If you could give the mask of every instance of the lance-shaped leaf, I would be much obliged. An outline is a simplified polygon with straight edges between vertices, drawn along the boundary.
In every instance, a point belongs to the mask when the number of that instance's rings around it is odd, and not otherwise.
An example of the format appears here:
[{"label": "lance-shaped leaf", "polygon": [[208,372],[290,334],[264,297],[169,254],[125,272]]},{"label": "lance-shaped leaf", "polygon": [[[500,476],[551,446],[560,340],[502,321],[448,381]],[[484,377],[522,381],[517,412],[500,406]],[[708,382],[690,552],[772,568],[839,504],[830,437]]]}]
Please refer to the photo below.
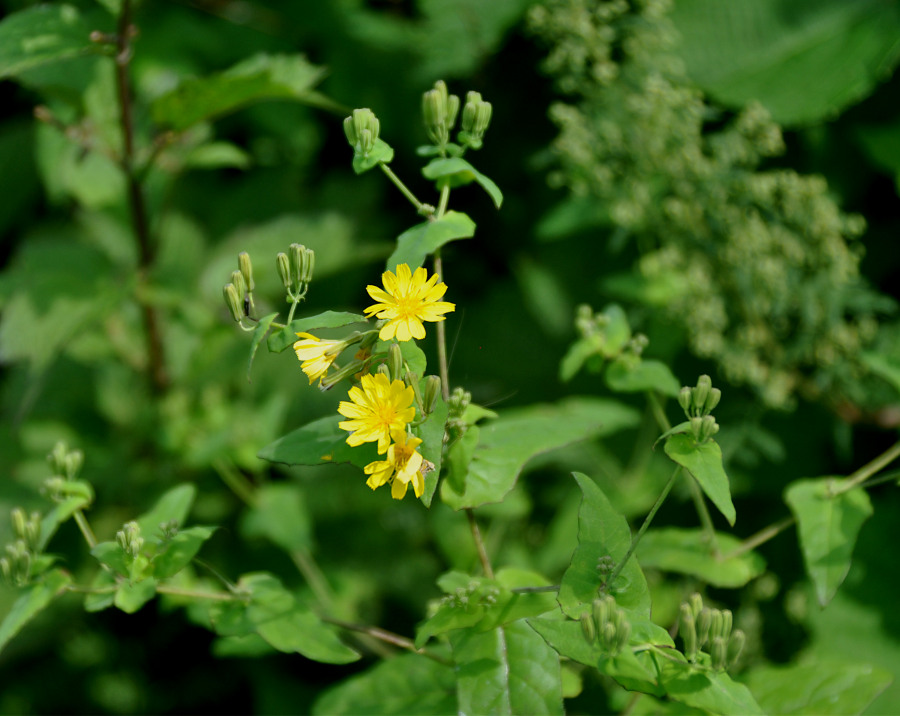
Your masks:
[{"label": "lance-shaped leaf", "polygon": [[51,603],[53,599],[62,594],[71,581],[71,577],[60,569],[53,569],[43,575],[40,580],[24,589],[14,603],[0,625],[0,650],[33,618]]},{"label": "lance-shaped leaf", "polygon": [[721,449],[715,441],[710,439],[699,445],[691,434],[674,434],[667,438],[665,445],[665,452],[672,460],[689,471],[697,481],[703,491],[726,518],[731,525],[735,523],[736,515],[731,498],[729,482],[723,466]]},{"label": "lance-shaped leaf", "polygon": [[412,269],[422,266],[427,256],[433,253],[444,245],[454,240],[471,238],[475,231],[475,223],[464,213],[449,210],[439,219],[427,221],[412,227],[397,238],[397,247],[388,259],[386,264],[387,270],[396,271],[397,265],[405,263]]},{"label": "lance-shaped leaf", "polygon": [[450,640],[457,669],[457,693],[460,714],[563,714],[561,678],[559,655],[523,620],[485,632],[478,632],[473,629],[459,630],[451,633]]},{"label": "lance-shaped leaf", "polygon": [[296,334],[300,332],[309,332],[317,329],[328,328],[336,328],[367,321],[364,315],[347,312],[326,311],[317,315],[294,320],[281,330],[273,333],[268,337],[267,346],[271,352],[280,353],[299,339]]},{"label": "lance-shaped leaf", "polygon": [[849,571],[852,553],[862,524],[871,516],[873,509],[868,495],[862,488],[836,493],[843,481],[837,477],[800,480],[790,484],[785,492],[785,499],[797,520],[800,543],[807,571],[815,587],[818,601],[823,607],[830,602]]},{"label": "lance-shaped leaf", "polygon": [[15,76],[25,71],[44,64],[66,60],[81,55],[100,52],[100,46],[90,41],[91,28],[87,26],[74,6],[66,4],[41,4],[11,13],[0,22],[0,79]]},{"label": "lance-shaped leaf", "polygon": [[446,480],[442,485],[442,500],[455,509],[472,508],[488,503],[500,502],[515,485],[519,474],[528,460],[537,455],[590,437],[605,436],[636,425],[640,421],[639,413],[632,408],[615,401],[603,399],[571,398],[556,404],[539,405],[507,412],[497,419],[480,426],[480,440],[470,463],[463,494],[457,493]]},{"label": "lance-shaped leaf", "polygon": [[646,580],[635,556],[631,556],[620,572],[613,584],[604,587],[604,575],[598,569],[598,560],[610,558],[615,565],[619,564],[629,549],[632,539],[631,531],[624,517],[614,509],[595,482],[583,474],[573,473],[583,495],[578,524],[578,545],[571,562],[562,579],[558,599],[564,613],[576,620],[590,611],[593,600],[597,598],[601,587],[615,598],[617,606],[640,617],[650,618],[650,597]]},{"label": "lance-shaped leaf", "polygon": [[275,55],[259,54],[245,60],[223,72],[206,77],[185,80],[172,90],[156,98],[151,107],[154,120],[158,123],[182,131],[200,122],[209,120],[234,111],[254,102],[265,100],[282,99],[318,104],[320,98],[311,90],[324,76],[325,70],[309,63],[302,55]]},{"label": "lance-shaped leaf", "polygon": [[339,428],[338,424],[345,419],[342,415],[323,417],[285,435],[264,448],[258,453],[258,457],[273,462],[289,465],[314,465],[349,462],[359,467],[363,467],[378,459],[375,443],[368,443],[355,447],[350,447],[346,442],[348,432]]},{"label": "lance-shaped leaf", "polygon": [[653,568],[695,576],[713,586],[727,588],[739,588],[765,571],[765,560],[758,554],[752,551],[728,558],[724,558],[741,545],[741,541],[730,534],[716,532],[716,543],[721,557],[714,554],[711,545],[705,541],[703,531],[699,529],[665,528],[647,530],[639,544],[636,553],[643,569]]},{"label": "lance-shaped leaf", "polygon": [[438,188],[443,189],[445,185],[451,188],[465,185],[475,181],[489,194],[497,209],[501,207],[503,199],[502,193],[498,186],[489,178],[477,170],[467,161],[458,156],[448,158],[436,158],[423,168],[422,172],[425,177],[436,181]]},{"label": "lance-shaped leaf", "polygon": [[254,359],[259,346],[266,335],[273,320],[278,316],[277,312],[268,315],[260,319],[253,333],[248,359],[247,368],[247,376],[248,382],[251,382],[251,370]]},{"label": "lance-shaped leaf", "polygon": [[660,658],[660,679],[668,697],[696,709],[701,709],[705,712],[727,716],[741,716],[764,713],[746,686],[732,680],[727,673],[699,671],[686,662]]}]

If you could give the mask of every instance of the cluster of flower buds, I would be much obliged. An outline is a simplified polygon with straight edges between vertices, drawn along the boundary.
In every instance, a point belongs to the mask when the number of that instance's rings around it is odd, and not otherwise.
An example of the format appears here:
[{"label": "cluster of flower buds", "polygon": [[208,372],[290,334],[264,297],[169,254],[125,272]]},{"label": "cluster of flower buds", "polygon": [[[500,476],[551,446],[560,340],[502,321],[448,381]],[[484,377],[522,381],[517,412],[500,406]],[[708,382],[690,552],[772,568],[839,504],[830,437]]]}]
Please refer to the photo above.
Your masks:
[{"label": "cluster of flower buds", "polygon": [[481,149],[483,137],[490,123],[492,112],[492,105],[482,99],[481,94],[475,91],[468,91],[462,117],[462,130],[458,135],[459,142],[474,149]]},{"label": "cluster of flower buds", "polygon": [[602,582],[605,584],[608,577],[613,571],[615,567],[615,560],[609,555],[605,555],[598,558],[596,568]]},{"label": "cluster of flower buds", "polygon": [[124,553],[133,559],[141,553],[144,543],[140,528],[137,522],[131,521],[122,526],[124,527],[116,533],[116,541]]},{"label": "cluster of flower buds", "polygon": [[93,492],[91,486],[85,482],[76,480],[84,461],[84,456],[81,450],[69,450],[64,442],[58,442],[47,458],[55,474],[44,481],[42,488],[42,492],[55,502],[59,502],[69,497],[78,496],[84,498],[89,502],[93,499]]},{"label": "cluster of flower buds", "polygon": [[460,100],[458,96],[449,94],[445,82],[439,79],[435,84],[433,89],[423,93],[423,111],[425,127],[429,138],[435,145],[443,147],[449,142],[450,132],[455,124],[460,105]]},{"label": "cluster of flower buds", "polygon": [[733,630],[733,616],[730,610],[719,610],[703,606],[702,597],[695,593],[680,608],[680,619],[679,632],[683,641],[685,655],[691,663],[695,663],[702,648],[708,644],[708,651],[712,668],[717,671],[722,671],[734,665],[742,652],[746,639],[744,632],[739,629]]},{"label": "cluster of flower buds", "polygon": [[25,586],[29,581],[34,558],[40,552],[41,514],[33,511],[29,517],[22,508],[16,507],[11,512],[11,522],[16,539],[5,547],[6,555],[0,559],[0,574],[7,583],[16,586]]},{"label": "cluster of flower buds", "polygon": [[472,580],[466,587],[459,587],[441,599],[441,603],[453,608],[468,609],[475,606],[490,607],[497,604],[501,589],[495,586]]},{"label": "cluster of flower buds", "polygon": [[64,442],[57,442],[47,459],[55,473],[55,474],[63,476],[68,480],[74,480],[77,476],[84,462],[84,455],[82,451],[78,450],[69,450],[67,446]]},{"label": "cluster of flower buds", "polygon": [[313,275],[315,264],[315,252],[301,244],[292,243],[289,248],[289,255],[281,252],[276,255],[276,266],[279,276],[286,291],[288,302],[297,302],[305,296]]},{"label": "cluster of flower buds", "polygon": [[231,282],[225,285],[223,290],[224,299],[235,321],[239,322],[246,316],[251,316],[253,311],[253,297],[252,293],[255,288],[250,257],[247,252],[241,252],[238,257],[238,270],[233,271],[231,275]]},{"label": "cluster of flower buds", "polygon": [[593,601],[592,613],[583,615],[580,621],[584,635],[589,644],[598,644],[605,655],[612,657],[617,655],[627,645],[631,630],[631,626],[624,611],[616,606],[615,599],[608,594]]},{"label": "cluster of flower buds", "polygon": [[368,108],[353,109],[352,115],[344,119],[343,126],[348,142],[353,148],[355,153],[367,158],[380,134],[380,122],[372,110]]},{"label": "cluster of flower buds", "polygon": [[678,396],[678,401],[690,423],[691,431],[698,443],[704,443],[719,431],[719,427],[711,413],[721,400],[721,390],[712,387],[711,378],[707,375],[701,375],[698,379],[697,385],[693,388],[686,386],[682,388]]}]

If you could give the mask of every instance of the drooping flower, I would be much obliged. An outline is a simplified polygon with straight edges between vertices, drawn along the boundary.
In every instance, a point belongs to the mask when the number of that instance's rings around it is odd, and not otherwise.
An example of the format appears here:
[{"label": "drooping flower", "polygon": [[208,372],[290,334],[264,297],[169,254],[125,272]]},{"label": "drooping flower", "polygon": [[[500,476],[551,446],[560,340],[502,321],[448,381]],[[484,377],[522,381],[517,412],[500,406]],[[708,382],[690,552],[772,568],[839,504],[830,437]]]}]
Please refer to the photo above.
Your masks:
[{"label": "drooping flower", "polygon": [[411,483],[416,497],[421,497],[424,491],[424,478],[421,468],[423,464],[423,456],[415,450],[423,440],[408,435],[406,430],[392,432],[393,442],[387,450],[386,460],[372,462],[364,468],[364,473],[370,476],[366,484],[373,490],[389,482],[391,483],[391,494],[394,499],[403,499]]},{"label": "drooping flower", "polygon": [[442,314],[456,310],[454,304],[439,300],[444,294],[447,288],[446,284],[438,282],[438,275],[434,274],[428,279],[426,269],[420,266],[413,274],[408,264],[399,264],[396,268],[396,274],[388,270],[382,274],[383,289],[372,285],[367,286],[367,292],[377,303],[365,309],[365,313],[369,316],[373,314],[379,319],[387,319],[387,323],[380,329],[379,336],[380,340],[389,340],[395,336],[400,341],[407,341],[413,338],[420,339],[425,337],[423,321],[435,322],[446,320]]},{"label": "drooping flower", "polygon": [[361,379],[361,387],[354,387],[349,390],[350,401],[342,401],[337,409],[340,414],[350,419],[339,423],[339,428],[352,432],[346,441],[351,446],[357,446],[367,442],[377,441],[378,454],[383,454],[388,450],[392,431],[403,431],[408,423],[415,417],[414,396],[413,389],[400,380],[390,381],[386,375],[379,373],[374,375],[364,375]]},{"label": "drooping flower", "polygon": [[303,338],[292,345],[298,358],[301,362],[301,369],[308,375],[310,385],[316,380],[323,377],[341,351],[336,348],[345,342],[338,340],[324,340],[303,331],[295,334]]}]

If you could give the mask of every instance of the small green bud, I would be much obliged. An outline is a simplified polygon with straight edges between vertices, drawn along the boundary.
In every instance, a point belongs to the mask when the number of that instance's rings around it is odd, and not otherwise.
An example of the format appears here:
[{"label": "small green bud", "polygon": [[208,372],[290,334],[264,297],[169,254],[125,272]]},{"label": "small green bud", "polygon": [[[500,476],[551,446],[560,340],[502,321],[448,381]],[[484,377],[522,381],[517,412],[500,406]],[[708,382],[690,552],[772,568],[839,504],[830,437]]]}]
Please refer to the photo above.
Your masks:
[{"label": "small green bud", "polygon": [[705,442],[713,436],[719,431],[719,427],[712,415],[706,415],[701,419],[698,442]]},{"label": "small green bud", "polygon": [[82,451],[76,449],[68,452],[65,459],[65,474],[68,480],[74,480],[80,471],[84,461],[84,455]]},{"label": "small green bud", "polygon": [[678,403],[689,418],[690,416],[689,412],[691,401],[692,391],[691,387],[683,386],[678,395]]},{"label": "small green bud", "polygon": [[276,255],[276,267],[280,278],[285,289],[290,290],[292,283],[290,261],[285,253],[281,252]]},{"label": "small green bud", "polygon": [[703,424],[702,418],[695,416],[690,418],[689,417],[690,429],[692,434],[697,442],[703,442],[702,434]]},{"label": "small green bud", "polygon": [[728,635],[724,633],[725,618],[721,610],[713,609],[711,614],[712,618],[710,629],[710,642],[716,638],[726,637]]},{"label": "small green bud", "polygon": [[619,612],[622,616],[616,630],[615,653],[618,653],[627,646],[631,630],[631,625],[624,616],[624,611],[619,609]]},{"label": "small green bud", "polygon": [[480,93],[475,91],[468,91],[466,98],[466,103],[464,107],[461,126],[464,131],[470,134],[475,131],[477,111],[477,107],[482,101],[482,97]]},{"label": "small green bud", "polygon": [[11,512],[11,521],[14,533],[18,537],[24,539],[26,535],[26,527],[27,521],[25,513],[23,509],[19,507],[15,507]]},{"label": "small green bud", "polygon": [[602,635],[605,627],[609,622],[611,608],[610,599],[606,597],[593,600],[592,609],[594,619],[598,632]]},{"label": "small green bud", "polygon": [[313,276],[315,265],[315,254],[314,250],[307,248],[304,253],[305,253],[304,273],[302,278],[303,282],[307,284],[311,282]]},{"label": "small green bud", "polygon": [[731,611],[726,609],[722,611],[723,625],[721,634],[723,638],[728,639],[731,633],[733,625],[733,615]]},{"label": "small green bud", "polygon": [[67,445],[61,441],[56,443],[53,449],[47,458],[56,473],[62,475],[66,473],[66,456],[68,452]]},{"label": "small green bud", "polygon": [[450,95],[447,97],[446,118],[446,125],[448,132],[452,129],[456,122],[460,106],[460,98],[456,95]]},{"label": "small green bud", "polygon": [[348,116],[343,121],[343,126],[347,140],[351,147],[356,147],[358,140],[352,116]]},{"label": "small green bud", "polygon": [[442,383],[440,377],[435,375],[429,375],[426,379],[425,389],[423,399],[423,407],[426,414],[431,414],[437,405],[441,392]]},{"label": "small green bud", "polygon": [[594,621],[591,615],[583,614],[580,620],[581,627],[586,640],[589,644],[593,644],[596,637],[596,633]]},{"label": "small green bud", "polygon": [[402,380],[404,375],[403,366],[403,356],[400,346],[396,343],[392,343],[388,352],[388,359],[387,364],[390,370],[388,375],[393,379]]},{"label": "small green bud", "polygon": [[710,650],[711,662],[712,669],[716,671],[721,671],[725,669],[727,665],[727,642],[723,637],[717,636],[712,639]]},{"label": "small green bud", "polygon": [[390,379],[392,379],[390,368],[386,364],[382,363],[377,366],[375,370],[376,374],[384,375]]},{"label": "small green bud", "polygon": [[244,281],[243,274],[238,270],[234,270],[231,275],[231,283],[235,287],[241,306],[241,313],[243,316],[243,304],[247,291],[247,287]]},{"label": "small green bud", "polygon": [[0,558],[0,572],[4,581],[10,584],[14,583],[13,582],[12,571],[12,567],[9,560],[5,557]]},{"label": "small green bud", "polygon": [[708,639],[712,623],[712,610],[705,606],[701,611],[696,621],[697,627],[698,645],[698,649],[702,648]]},{"label": "small green bud", "polygon": [[614,655],[617,642],[617,631],[615,625],[608,621],[600,632],[600,642],[604,651]]},{"label": "small green bud", "polygon": [[243,316],[243,306],[241,300],[235,287],[232,283],[229,283],[224,286],[223,291],[225,301],[232,314],[233,318],[236,322],[240,322]]},{"label": "small green bud", "polygon": [[352,115],[344,119],[344,131],[350,145],[354,148],[354,152],[367,156],[373,147],[380,133],[380,122],[370,108],[359,108],[353,110]]},{"label": "small green bud", "polygon": [[238,265],[246,285],[249,291],[253,291],[255,287],[252,270],[252,265],[250,257],[247,252],[240,252],[238,256]]},{"label": "small green bud", "polygon": [[49,498],[54,501],[61,501],[66,485],[66,481],[63,477],[56,475],[44,480],[42,487],[42,491],[46,493]]},{"label": "small green bud", "polygon": [[290,252],[290,256],[293,284],[299,286],[303,283],[303,277],[306,271],[305,264],[305,246],[298,243],[292,243],[289,248]]},{"label": "small green bud", "polygon": [[727,646],[726,660],[729,667],[734,666],[742,652],[746,642],[746,636],[742,630],[738,629],[732,633]]},{"label": "small green bud", "polygon": [[692,396],[692,411],[694,415],[703,415],[703,409],[705,405],[711,389],[711,380],[709,376],[704,374],[698,380],[697,386],[693,389]]},{"label": "small green bud", "polygon": [[449,404],[449,414],[450,418],[459,418],[465,411],[471,401],[472,394],[460,387],[456,387],[450,397]]},{"label": "small green bud", "polygon": [[721,390],[717,388],[712,388],[704,406],[704,414],[708,414],[712,412],[719,403],[721,399]]},{"label": "small green bud", "polygon": [[703,608],[703,602],[702,597],[699,593],[695,592],[689,596],[689,602],[691,609],[693,617],[696,619],[702,610]]},{"label": "small green bud", "polygon": [[694,616],[690,605],[684,602],[680,608],[680,615],[679,632],[684,644],[684,653],[690,661],[694,660],[698,651],[698,640]]},{"label": "small green bud", "polygon": [[25,539],[29,546],[34,551],[38,551],[40,543],[41,529],[41,517],[40,513],[35,511],[31,513],[30,517],[25,527]]},{"label": "small green bud", "polygon": [[423,404],[421,392],[419,386],[419,376],[416,372],[407,371],[405,374],[405,383],[413,389],[416,405],[420,406]]}]

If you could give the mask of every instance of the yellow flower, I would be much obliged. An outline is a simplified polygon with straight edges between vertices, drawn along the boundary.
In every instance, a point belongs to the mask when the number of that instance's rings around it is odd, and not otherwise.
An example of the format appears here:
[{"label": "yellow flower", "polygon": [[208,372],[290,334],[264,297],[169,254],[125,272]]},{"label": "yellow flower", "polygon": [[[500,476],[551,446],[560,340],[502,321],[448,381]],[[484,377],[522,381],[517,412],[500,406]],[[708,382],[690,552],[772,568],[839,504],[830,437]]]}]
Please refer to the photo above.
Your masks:
[{"label": "yellow flower", "polygon": [[352,387],[349,392],[350,402],[342,401],[337,409],[340,414],[351,419],[339,423],[339,428],[352,432],[346,441],[351,446],[357,446],[367,442],[377,441],[379,454],[385,453],[390,443],[392,431],[403,431],[408,423],[415,417],[414,396],[413,389],[400,380],[390,381],[386,375],[385,374],[365,375],[361,377],[361,387]]},{"label": "yellow flower", "polygon": [[370,476],[366,484],[373,490],[391,481],[391,494],[394,499],[403,499],[411,482],[416,496],[420,498],[424,491],[424,477],[421,471],[424,457],[415,450],[422,440],[418,438],[410,436],[404,431],[393,431],[392,436],[395,442],[389,446],[385,461],[372,462],[364,468],[364,472]]},{"label": "yellow flower", "polygon": [[401,264],[396,267],[396,275],[388,270],[382,274],[383,289],[372,285],[367,286],[367,292],[377,303],[365,309],[365,313],[369,316],[375,314],[378,319],[388,319],[387,323],[380,329],[379,336],[380,340],[389,340],[395,336],[400,341],[407,341],[411,338],[420,339],[426,337],[422,321],[436,322],[446,320],[442,314],[456,310],[454,304],[438,300],[444,295],[447,288],[444,283],[438,283],[437,273],[427,279],[427,269],[420,267],[412,274],[408,264]]},{"label": "yellow flower", "polygon": [[308,333],[300,332],[295,334],[303,338],[292,345],[299,360],[302,361],[301,368],[308,376],[310,385],[316,380],[323,377],[341,350],[332,350],[344,342],[337,340],[323,340]]}]

